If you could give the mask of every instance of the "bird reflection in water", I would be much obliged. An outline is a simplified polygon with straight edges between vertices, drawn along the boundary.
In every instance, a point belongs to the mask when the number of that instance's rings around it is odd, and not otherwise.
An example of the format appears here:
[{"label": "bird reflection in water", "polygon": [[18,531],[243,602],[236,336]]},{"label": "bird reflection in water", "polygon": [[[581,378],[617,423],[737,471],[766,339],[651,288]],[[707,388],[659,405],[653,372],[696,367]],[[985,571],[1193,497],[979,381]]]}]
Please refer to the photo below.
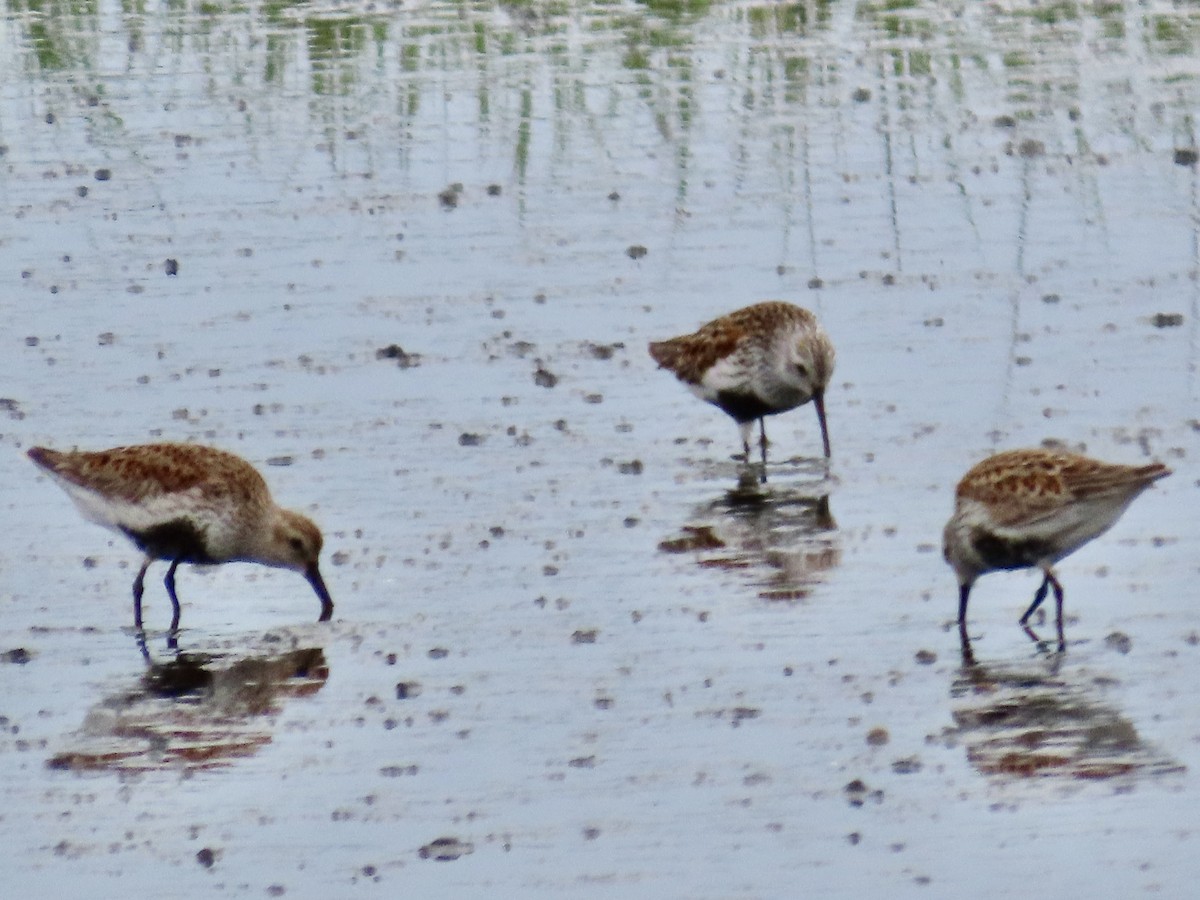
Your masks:
[{"label": "bird reflection in water", "polygon": [[1106,679],[1067,663],[1062,653],[1043,653],[1019,663],[978,663],[968,644],[964,644],[963,664],[951,687],[954,727],[943,733],[947,743],[964,745],[969,763],[980,773],[995,778],[1022,779],[1048,778],[1078,780],[1102,780],[1179,772],[1185,767],[1142,739],[1133,723],[1116,709],[1097,698]]},{"label": "bird reflection in water", "polygon": [[[751,471],[741,474],[737,486],[694,512],[693,522],[683,526],[677,534],[659,543],[659,551],[672,554],[693,554],[701,567],[745,570],[753,576],[761,598],[774,601],[799,601],[805,599],[823,574],[840,563],[840,549],[836,540],[836,523],[831,512],[828,488],[824,482],[763,489]],[[758,577],[765,570],[766,578]]]},{"label": "bird reflection in water", "polygon": [[306,647],[284,650],[265,646],[243,654],[215,652],[181,652],[166,662],[154,662],[147,653],[147,668],[133,687],[105,698],[90,710],[81,729],[74,736],[74,748],[58,753],[47,762],[50,768],[127,773],[163,769],[194,771],[225,767],[271,743],[272,718],[290,698],[310,696],[321,690],[330,674],[322,648]]}]

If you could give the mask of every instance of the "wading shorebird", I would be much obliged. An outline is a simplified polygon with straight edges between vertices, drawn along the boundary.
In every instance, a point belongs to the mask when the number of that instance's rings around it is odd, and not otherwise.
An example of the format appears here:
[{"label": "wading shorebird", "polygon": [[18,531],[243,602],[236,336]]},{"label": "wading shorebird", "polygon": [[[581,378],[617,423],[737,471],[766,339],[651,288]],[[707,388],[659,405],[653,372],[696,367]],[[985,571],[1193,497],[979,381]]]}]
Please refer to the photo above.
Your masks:
[{"label": "wading shorebird", "polygon": [[741,309],[704,324],[695,333],[649,344],[649,353],[660,367],[670,370],[697,396],[721,409],[738,423],[746,461],[750,461],[750,442],[754,420],[759,422],[764,481],[767,445],[764,418],[812,402],[818,417],[825,458],[831,455],[823,398],[834,368],[835,353],[832,342],[812,312],[782,301],[767,301]]},{"label": "wading shorebird", "polygon": [[1137,466],[1110,464],[1071,453],[1046,449],[1024,449],[998,453],[972,467],[957,485],[954,511],[943,532],[943,556],[955,572],[959,586],[958,623],[962,642],[967,645],[966,618],[969,595],[976,578],[990,571],[1037,567],[1044,577],[1020,623],[1024,627],[1052,588],[1055,596],[1059,648],[1063,648],[1063,590],[1051,566],[1109,529],[1138,495],[1157,480],[1170,474],[1170,470],[1160,463]]},{"label": "wading shorebird", "polygon": [[262,476],[253,466],[236,455],[213,448],[189,444],[165,443],[122,447],[96,452],[62,452],[40,447],[31,448],[27,455],[62,487],[87,519],[127,536],[146,556],[133,584],[135,628],[142,631],[142,599],[145,573],[155,559],[170,561],[164,582],[173,606],[172,633],[178,629],[180,607],[175,588],[175,572],[180,563],[213,564],[242,560],[302,572],[323,604],[319,621],[329,621],[334,606],[317,566],[323,542],[321,532],[307,516],[277,507]]}]

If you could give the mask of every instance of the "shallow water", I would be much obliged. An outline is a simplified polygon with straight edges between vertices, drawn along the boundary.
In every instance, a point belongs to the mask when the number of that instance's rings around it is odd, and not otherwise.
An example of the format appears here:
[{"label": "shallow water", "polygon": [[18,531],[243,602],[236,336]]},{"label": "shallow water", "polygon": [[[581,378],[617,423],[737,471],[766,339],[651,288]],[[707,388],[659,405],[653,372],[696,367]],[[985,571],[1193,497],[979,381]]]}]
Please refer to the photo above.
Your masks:
[{"label": "shallow water", "polygon": [[[1190,893],[1200,734],[1190,693],[1200,674],[1196,528],[1198,197],[1195,127],[1200,14],[1172,3],[703,3],[117,4],[9,3],[0,19],[0,445],[0,606],[0,824],[3,884],[31,896],[174,890],[178,895],[648,897],[919,896]],[[280,501],[309,511],[326,530],[325,576],[338,607],[328,627],[302,578],[249,566],[180,571],[181,657],[154,631],[143,654],[128,627],[136,552],[83,520],[22,455],[30,445],[99,447],[161,438],[213,442],[259,463]],[[1063,564],[1069,648],[1060,658],[1015,626],[1036,584],[1032,575],[990,575],[972,596],[973,663],[959,658],[953,580],[937,549],[956,478],[986,452],[1051,439],[1118,462],[1160,458],[1176,469],[1107,535]],[[828,401],[834,460],[827,473],[811,407],[771,420],[772,462],[766,489],[739,482],[734,425],[654,368],[644,344],[767,296],[814,308],[838,345],[838,367]],[[169,622],[157,566],[147,583],[147,625]]]}]

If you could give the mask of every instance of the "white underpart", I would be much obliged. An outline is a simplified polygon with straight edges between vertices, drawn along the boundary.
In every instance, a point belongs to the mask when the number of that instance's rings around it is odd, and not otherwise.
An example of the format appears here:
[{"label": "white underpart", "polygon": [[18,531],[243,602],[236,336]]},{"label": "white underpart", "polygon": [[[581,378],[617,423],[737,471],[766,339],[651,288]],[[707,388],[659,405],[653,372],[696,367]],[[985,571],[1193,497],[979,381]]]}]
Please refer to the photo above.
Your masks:
[{"label": "white underpart", "polygon": [[753,389],[752,369],[747,366],[740,353],[732,353],[716,362],[705,371],[700,384],[688,383],[688,387],[697,397],[708,402],[714,402],[719,393],[728,391],[748,393]]},{"label": "white underpart", "polygon": [[[201,492],[197,487],[184,492],[147,498],[136,503],[114,499],[83,487],[50,473],[65,491],[85,518],[94,523],[124,535],[125,530],[139,532],[176,520],[185,519],[207,534],[220,531],[218,511],[203,504]],[[214,554],[222,548],[209,546],[209,551]]]},{"label": "white underpart", "polygon": [[979,501],[968,499],[959,499],[955,513],[947,525],[945,535],[951,562],[961,578],[965,575],[972,579],[990,569],[974,551],[970,538],[973,530],[979,527],[1005,541],[1042,541],[1054,549],[1036,564],[1043,568],[1048,568],[1111,528],[1146,485],[1139,485],[1127,493],[1110,493],[1072,501],[1013,526],[997,526],[993,522],[987,506]]},{"label": "white underpart", "polygon": [[800,360],[797,351],[797,340],[794,331],[784,331],[776,337],[774,346],[767,352],[760,346],[746,346],[715,362],[704,374],[699,385],[688,385],[695,395],[709,402],[715,402],[717,395],[722,392],[753,394],[764,402],[780,411],[794,408],[810,401],[813,393],[813,386],[796,374],[796,363],[803,361],[811,372],[813,365],[811,359]]},{"label": "white underpart", "polygon": [[[687,387],[695,395],[708,403],[716,403],[719,394],[723,392],[752,393],[756,389],[752,377],[753,369],[747,366],[742,354],[735,353],[716,361],[704,374],[700,384],[687,383]],[[754,420],[738,423],[741,441],[745,449],[750,447],[753,434]]]}]

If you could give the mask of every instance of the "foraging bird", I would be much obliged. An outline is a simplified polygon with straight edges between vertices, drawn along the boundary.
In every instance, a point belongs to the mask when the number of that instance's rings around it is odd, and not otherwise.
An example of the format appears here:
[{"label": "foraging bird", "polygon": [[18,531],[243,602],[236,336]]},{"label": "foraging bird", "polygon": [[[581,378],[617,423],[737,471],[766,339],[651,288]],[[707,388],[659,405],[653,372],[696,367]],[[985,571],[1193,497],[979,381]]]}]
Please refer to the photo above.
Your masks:
[{"label": "foraging bird", "polygon": [[738,423],[746,460],[750,459],[750,441],[754,420],[759,421],[761,450],[765,476],[766,453],[765,416],[786,412],[811,401],[816,411],[826,458],[831,455],[823,398],[834,368],[835,351],[830,339],[814,315],[806,309],[780,301],[767,301],[741,309],[705,324],[695,333],[649,344],[649,353],[661,368],[669,369],[697,396],[721,409]]},{"label": "foraging bird", "polygon": [[957,576],[960,591],[958,622],[962,639],[966,643],[966,616],[969,594],[976,579],[989,571],[1039,567],[1044,579],[1020,622],[1024,626],[1052,588],[1055,596],[1059,645],[1063,646],[1063,589],[1053,571],[1053,565],[1110,528],[1135,498],[1157,480],[1171,473],[1160,463],[1137,466],[1110,464],[1071,453],[1046,449],[1025,449],[1002,452],[983,460],[967,472],[957,486],[954,511],[943,532],[943,555]]},{"label": "foraging bird", "polygon": [[306,577],[323,605],[319,621],[330,620],[334,606],[317,564],[323,543],[321,532],[310,518],[276,506],[260,473],[244,459],[222,450],[190,444],[160,443],[115,448],[96,452],[62,452],[40,447],[31,448],[27,455],[65,490],[87,519],[127,536],[146,556],[133,584],[135,627],[142,630],[142,599],[145,573],[155,559],[171,561],[164,582],[173,606],[171,633],[177,630],[181,609],[175,590],[175,572],[180,563],[213,564],[244,560],[299,571]]}]

